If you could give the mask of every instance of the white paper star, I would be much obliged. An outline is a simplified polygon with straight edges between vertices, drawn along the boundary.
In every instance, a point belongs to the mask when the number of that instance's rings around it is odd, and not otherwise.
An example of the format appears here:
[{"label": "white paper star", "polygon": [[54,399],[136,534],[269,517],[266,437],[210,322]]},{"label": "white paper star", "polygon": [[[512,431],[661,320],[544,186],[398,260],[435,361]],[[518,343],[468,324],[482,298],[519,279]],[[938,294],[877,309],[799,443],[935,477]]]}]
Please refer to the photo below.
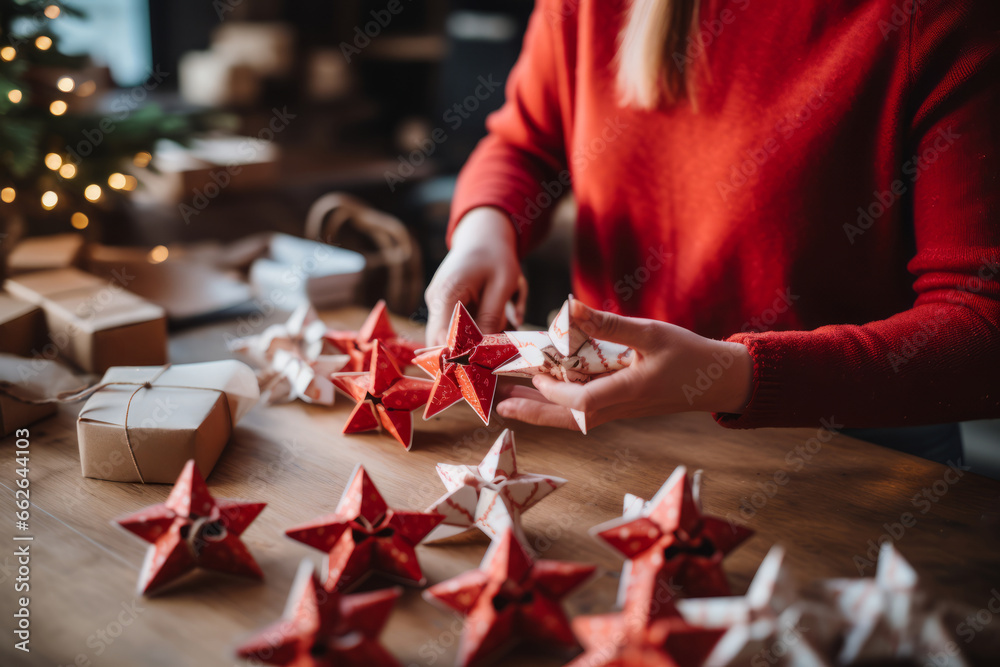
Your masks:
[{"label": "white paper star", "polygon": [[[585,333],[571,317],[572,294],[570,295],[551,324],[547,331],[532,332],[506,331],[506,335],[518,350],[519,355],[495,370],[493,374],[521,377],[531,377],[542,374],[547,374],[566,382],[587,383],[596,376],[616,371],[629,365],[633,354],[631,348],[620,344],[592,338]],[[573,416],[582,432],[586,434],[586,420],[584,412],[571,410]]]},{"label": "white paper star", "polygon": [[847,627],[842,650],[838,658],[841,663],[895,659],[910,659],[922,663],[933,655],[939,667],[966,667],[968,663],[961,655],[947,649],[949,644],[956,645],[943,620],[941,612],[918,586],[918,578],[915,571],[889,541],[881,545],[875,578],[855,579],[837,579],[826,582],[825,588]]},{"label": "white paper star", "polygon": [[475,525],[492,538],[500,535],[510,526],[519,537],[523,537],[520,521],[521,515],[550,493],[564,484],[566,479],[546,475],[517,472],[514,434],[505,428],[479,466],[439,463],[436,469],[448,492],[427,509],[446,517],[429,537],[428,541],[446,538],[465,532]]}]

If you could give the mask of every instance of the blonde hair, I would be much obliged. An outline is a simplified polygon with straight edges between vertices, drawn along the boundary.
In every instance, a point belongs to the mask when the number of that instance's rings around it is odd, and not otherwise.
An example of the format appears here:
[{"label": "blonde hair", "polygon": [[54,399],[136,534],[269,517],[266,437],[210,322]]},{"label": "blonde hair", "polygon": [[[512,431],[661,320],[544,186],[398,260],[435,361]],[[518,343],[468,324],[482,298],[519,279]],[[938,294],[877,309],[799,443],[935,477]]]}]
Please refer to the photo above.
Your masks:
[{"label": "blonde hair", "polygon": [[616,58],[618,66],[616,84],[621,105],[647,109],[655,108],[664,100],[670,104],[691,96],[692,78],[684,65],[685,44],[693,23],[697,21],[699,0],[632,0],[624,27],[619,37],[620,43]]}]

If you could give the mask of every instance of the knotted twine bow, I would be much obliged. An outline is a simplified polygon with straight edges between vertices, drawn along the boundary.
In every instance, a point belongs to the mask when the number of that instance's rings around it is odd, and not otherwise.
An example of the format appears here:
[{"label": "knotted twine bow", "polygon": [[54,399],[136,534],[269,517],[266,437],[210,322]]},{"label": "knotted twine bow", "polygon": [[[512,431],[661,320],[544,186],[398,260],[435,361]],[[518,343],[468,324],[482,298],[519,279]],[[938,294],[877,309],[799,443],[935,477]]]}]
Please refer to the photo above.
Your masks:
[{"label": "knotted twine bow", "polygon": [[34,405],[41,405],[54,403],[65,404],[77,402],[88,398],[99,391],[112,386],[131,386],[136,388],[128,397],[123,425],[126,443],[131,460],[141,483],[145,483],[131,440],[128,420],[130,408],[133,400],[138,393],[144,389],[161,388],[191,390],[201,390],[214,391],[225,396],[225,391],[219,388],[191,386],[154,384],[160,377],[164,373],[170,368],[171,364],[164,364],[155,374],[152,378],[142,382],[118,381],[103,382],[81,390],[65,391],[52,397],[42,398],[37,398],[18,392],[16,384],[0,380],[0,392],[9,396],[21,402]]}]

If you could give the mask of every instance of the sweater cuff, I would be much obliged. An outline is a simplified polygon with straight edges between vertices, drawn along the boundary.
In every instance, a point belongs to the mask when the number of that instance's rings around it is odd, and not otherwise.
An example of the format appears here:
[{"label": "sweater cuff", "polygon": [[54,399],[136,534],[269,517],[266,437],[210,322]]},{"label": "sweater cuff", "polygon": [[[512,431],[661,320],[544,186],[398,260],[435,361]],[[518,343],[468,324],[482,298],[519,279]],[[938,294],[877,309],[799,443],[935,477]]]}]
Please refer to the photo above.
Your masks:
[{"label": "sweater cuff", "polygon": [[742,413],[713,413],[714,418],[722,427],[738,429],[773,426],[777,423],[780,411],[780,387],[778,373],[778,345],[769,345],[768,339],[772,337],[767,333],[739,333],[727,338],[727,342],[741,343],[747,347],[753,362],[753,386],[750,400]]}]

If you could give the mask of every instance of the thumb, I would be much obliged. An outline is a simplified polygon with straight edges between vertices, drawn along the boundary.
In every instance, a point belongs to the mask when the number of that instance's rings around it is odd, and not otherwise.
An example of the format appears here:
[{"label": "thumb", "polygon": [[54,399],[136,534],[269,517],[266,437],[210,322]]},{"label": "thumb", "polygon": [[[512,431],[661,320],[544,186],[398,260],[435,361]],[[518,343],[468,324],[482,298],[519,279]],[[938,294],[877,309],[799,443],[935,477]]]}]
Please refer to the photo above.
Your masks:
[{"label": "thumb", "polygon": [[580,301],[573,299],[571,306],[571,316],[584,332],[593,338],[609,341],[635,348],[643,348],[647,345],[649,338],[649,320],[638,318],[626,317],[612,313],[593,309]]}]

